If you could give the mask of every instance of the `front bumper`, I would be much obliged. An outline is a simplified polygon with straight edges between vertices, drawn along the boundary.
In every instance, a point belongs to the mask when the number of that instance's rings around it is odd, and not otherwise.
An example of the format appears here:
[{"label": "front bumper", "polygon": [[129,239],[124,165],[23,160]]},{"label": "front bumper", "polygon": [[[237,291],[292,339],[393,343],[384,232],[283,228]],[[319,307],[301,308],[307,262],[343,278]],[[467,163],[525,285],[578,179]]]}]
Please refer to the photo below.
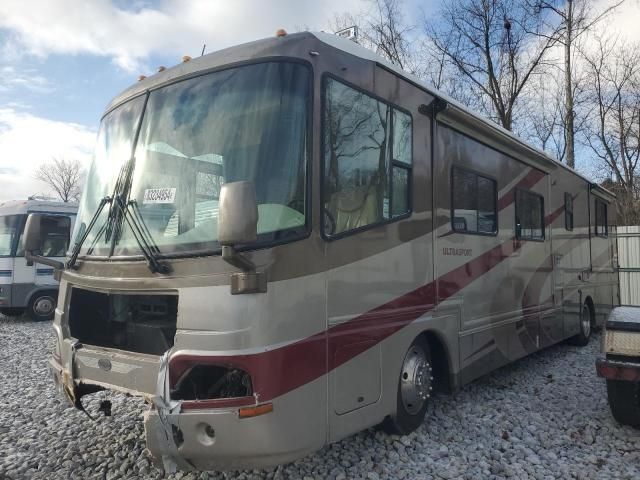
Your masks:
[{"label": "front bumper", "polygon": [[[264,468],[296,460],[322,447],[326,439],[325,430],[317,426],[305,425],[305,421],[297,422],[293,419],[310,414],[295,395],[290,393],[273,401],[273,412],[250,418],[239,418],[239,406],[186,410],[179,405],[176,409],[160,409],[154,403],[144,415],[144,423],[147,446],[157,465],[168,471],[181,470],[230,470]],[[111,387],[104,385],[93,385],[84,381],[80,383],[54,358],[49,359],[49,368],[59,393],[68,402],[77,408],[82,408],[80,401],[82,395]],[[121,390],[113,385],[112,390]]]},{"label": "front bumper", "polygon": [[630,361],[626,361],[606,359],[596,359],[596,371],[599,376],[607,379],[608,380],[617,380],[635,382],[640,382],[640,363]]}]

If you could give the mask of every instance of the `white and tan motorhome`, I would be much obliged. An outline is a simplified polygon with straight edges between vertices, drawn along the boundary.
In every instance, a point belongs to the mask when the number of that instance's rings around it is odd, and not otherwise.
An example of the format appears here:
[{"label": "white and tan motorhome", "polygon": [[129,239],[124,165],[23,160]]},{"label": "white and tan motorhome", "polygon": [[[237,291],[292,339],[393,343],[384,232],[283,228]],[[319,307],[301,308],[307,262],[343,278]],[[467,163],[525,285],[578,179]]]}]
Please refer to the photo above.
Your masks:
[{"label": "white and tan motorhome", "polygon": [[0,314],[11,316],[21,315],[27,313],[32,319],[37,321],[53,319],[58,293],[58,283],[54,277],[54,269],[46,265],[36,265],[25,258],[22,236],[27,216],[32,213],[46,214],[50,220],[43,225],[41,254],[49,259],[63,260],[69,246],[70,236],[77,210],[77,204],[33,199],[0,202]]},{"label": "white and tan motorhome", "polygon": [[[151,405],[144,419],[148,449],[169,469],[230,469],[265,466],[291,461],[372,425],[381,424],[390,432],[406,433],[420,426],[434,390],[451,391],[494,369],[567,338],[583,346],[618,300],[615,240],[615,196],[349,40],[322,33],[298,33],[256,41],[197,58],[144,79],[115,98],[104,115],[74,234],[75,248],[65,262],[54,326],[57,338],[50,367],[61,390],[80,409],[83,395],[105,388],[145,397]],[[30,216],[28,251],[39,247],[37,230],[44,217]]]}]

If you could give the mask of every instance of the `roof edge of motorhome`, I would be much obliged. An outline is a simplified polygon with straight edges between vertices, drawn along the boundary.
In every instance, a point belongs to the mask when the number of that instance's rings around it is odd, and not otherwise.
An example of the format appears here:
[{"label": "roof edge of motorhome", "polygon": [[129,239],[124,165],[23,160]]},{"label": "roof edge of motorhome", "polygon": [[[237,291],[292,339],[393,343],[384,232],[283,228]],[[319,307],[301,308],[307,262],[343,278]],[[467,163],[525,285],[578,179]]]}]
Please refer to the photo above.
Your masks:
[{"label": "roof edge of motorhome", "polygon": [[56,201],[36,200],[8,200],[6,201],[0,201],[0,214],[4,215],[23,214],[34,212],[76,213],[78,207],[78,203]]},{"label": "roof edge of motorhome", "polygon": [[596,184],[590,179],[552,157],[547,153],[530,144],[496,123],[482,116],[410,73],[405,71],[372,51],[354,42],[331,33],[321,32],[301,32],[280,37],[270,37],[225,48],[163,70],[150,76],[126,89],[118,95],[108,104],[105,113],[127,100],[151,89],[176,80],[194,75],[201,71],[215,68],[225,64],[246,61],[259,57],[262,52],[268,52],[285,42],[312,36],[324,44],[356,57],[373,62],[390,71],[428,93],[446,102],[447,108],[439,114],[439,120],[481,140],[491,139],[493,143],[498,143],[507,154],[516,155],[523,155],[536,167],[546,172],[556,168],[564,168],[590,184],[592,189],[600,191],[607,196],[615,199],[615,194],[602,186]]}]

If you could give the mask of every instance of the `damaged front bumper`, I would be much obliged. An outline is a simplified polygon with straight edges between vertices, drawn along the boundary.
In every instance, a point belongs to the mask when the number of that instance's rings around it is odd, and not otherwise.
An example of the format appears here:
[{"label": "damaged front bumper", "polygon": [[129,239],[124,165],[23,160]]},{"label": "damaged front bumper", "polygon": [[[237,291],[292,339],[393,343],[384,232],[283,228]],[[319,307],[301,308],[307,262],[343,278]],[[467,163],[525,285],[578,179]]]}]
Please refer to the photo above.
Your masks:
[{"label": "damaged front bumper", "polygon": [[[49,368],[59,392],[71,405],[83,410],[81,399],[83,395],[106,389],[118,391],[145,397],[150,404],[150,409],[143,415],[147,446],[157,465],[169,473],[179,470],[232,470],[267,467],[293,461],[321,447],[325,437],[315,437],[312,433],[292,428],[290,417],[295,401],[290,395],[269,404],[269,409],[258,415],[242,419],[241,410],[259,409],[267,404],[259,404],[256,398],[248,397],[203,403],[171,400],[168,391],[167,353],[161,359],[155,382],[156,390],[153,395],[80,376],[75,361],[69,361],[67,369],[54,357],[49,360]],[[77,353],[73,345],[69,352],[71,358],[81,355],[86,358],[87,352]]]}]

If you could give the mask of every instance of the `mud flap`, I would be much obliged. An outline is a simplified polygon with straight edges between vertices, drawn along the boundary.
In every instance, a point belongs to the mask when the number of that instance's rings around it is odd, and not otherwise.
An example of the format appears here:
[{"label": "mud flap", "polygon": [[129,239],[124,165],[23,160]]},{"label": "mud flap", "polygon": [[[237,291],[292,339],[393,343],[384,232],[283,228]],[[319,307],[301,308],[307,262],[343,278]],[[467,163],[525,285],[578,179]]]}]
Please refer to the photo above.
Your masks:
[{"label": "mud flap", "polygon": [[161,359],[156,388],[156,395],[152,397],[152,401],[156,409],[159,421],[163,428],[154,428],[161,456],[161,462],[166,474],[171,474],[176,472],[178,468],[184,470],[193,470],[196,468],[186,460],[182,458],[178,450],[174,430],[179,431],[179,427],[170,421],[169,415],[179,413],[181,406],[181,401],[171,400],[170,396],[168,363],[169,359],[169,352],[165,352]]}]

